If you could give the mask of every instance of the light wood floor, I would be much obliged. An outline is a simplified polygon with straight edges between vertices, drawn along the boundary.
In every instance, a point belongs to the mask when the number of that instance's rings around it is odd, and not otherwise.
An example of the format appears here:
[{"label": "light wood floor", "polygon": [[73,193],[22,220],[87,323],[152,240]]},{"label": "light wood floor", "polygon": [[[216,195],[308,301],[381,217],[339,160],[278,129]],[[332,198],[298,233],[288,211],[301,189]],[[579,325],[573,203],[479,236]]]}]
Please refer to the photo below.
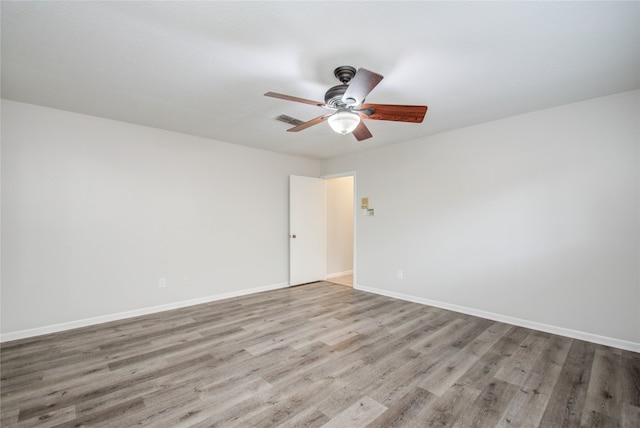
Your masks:
[{"label": "light wood floor", "polygon": [[328,279],[326,280],[329,282],[346,286],[353,287],[353,274],[347,274],[349,275],[345,275]]},{"label": "light wood floor", "polygon": [[1,346],[1,426],[23,426],[298,427],[420,427],[439,426],[518,427],[637,426],[640,419],[640,355],[589,343],[358,291],[347,287],[323,282],[221,301],[60,333],[6,343]]}]

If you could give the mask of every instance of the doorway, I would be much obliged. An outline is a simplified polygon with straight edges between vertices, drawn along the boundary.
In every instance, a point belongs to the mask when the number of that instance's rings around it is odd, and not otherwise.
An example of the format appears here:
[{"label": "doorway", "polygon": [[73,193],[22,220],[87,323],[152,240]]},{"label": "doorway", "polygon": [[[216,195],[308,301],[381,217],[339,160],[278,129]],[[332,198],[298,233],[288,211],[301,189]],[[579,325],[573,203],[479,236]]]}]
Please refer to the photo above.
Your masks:
[{"label": "doorway", "polygon": [[353,174],[325,177],[326,242],[326,278],[329,282],[352,287],[354,283],[354,245],[355,219],[354,215],[355,197],[355,178]]},{"label": "doorway", "polygon": [[289,285],[293,286],[305,283],[325,280],[348,286],[356,285],[355,252],[355,172],[317,178],[291,175],[289,179]]}]

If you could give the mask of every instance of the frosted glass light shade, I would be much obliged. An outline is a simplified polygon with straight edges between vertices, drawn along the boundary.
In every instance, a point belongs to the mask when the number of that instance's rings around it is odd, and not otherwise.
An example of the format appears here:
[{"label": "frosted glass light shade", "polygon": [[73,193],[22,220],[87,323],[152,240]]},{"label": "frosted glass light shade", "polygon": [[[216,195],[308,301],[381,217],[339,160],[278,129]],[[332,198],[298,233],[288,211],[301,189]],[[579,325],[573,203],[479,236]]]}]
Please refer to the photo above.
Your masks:
[{"label": "frosted glass light shade", "polygon": [[331,127],[334,131],[343,135],[353,132],[360,122],[360,117],[358,114],[352,113],[347,110],[343,110],[336,113],[328,118],[328,122]]}]

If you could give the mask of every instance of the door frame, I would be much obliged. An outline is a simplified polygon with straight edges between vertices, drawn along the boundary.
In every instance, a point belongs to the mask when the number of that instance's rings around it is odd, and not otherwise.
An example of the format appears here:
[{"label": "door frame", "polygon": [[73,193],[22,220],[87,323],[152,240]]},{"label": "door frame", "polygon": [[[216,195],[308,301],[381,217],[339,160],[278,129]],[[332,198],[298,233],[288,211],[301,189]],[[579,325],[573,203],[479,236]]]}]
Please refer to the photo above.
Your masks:
[{"label": "door frame", "polygon": [[[356,270],[356,247],[357,225],[357,215],[360,211],[360,207],[357,201],[357,176],[356,171],[346,171],[346,172],[324,175],[318,177],[325,180],[336,178],[347,177],[353,177],[353,235],[352,239],[353,241],[353,267],[352,265],[353,273],[353,281],[352,288],[356,289]],[[325,265],[325,279],[327,274]],[[325,193],[325,199],[326,197],[326,191]]]}]

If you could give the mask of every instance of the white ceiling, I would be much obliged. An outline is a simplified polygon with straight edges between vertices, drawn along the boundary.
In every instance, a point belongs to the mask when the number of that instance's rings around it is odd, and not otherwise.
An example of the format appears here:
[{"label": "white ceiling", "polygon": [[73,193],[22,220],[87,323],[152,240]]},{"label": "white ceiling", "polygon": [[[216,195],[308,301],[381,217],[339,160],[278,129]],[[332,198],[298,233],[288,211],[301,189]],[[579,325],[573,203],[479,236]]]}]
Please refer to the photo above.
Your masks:
[{"label": "white ceiling", "polygon": [[[640,2],[321,2],[59,2],[1,1],[2,70],[1,89],[4,98],[186,133],[269,150],[321,159],[541,109],[633,89],[640,88]],[[285,132],[289,126],[273,119],[283,113],[306,121],[327,112],[321,108],[265,97],[264,92],[274,91],[322,102],[325,90],[339,83],[333,76],[333,69],[341,64],[363,67],[386,76],[366,100],[373,103],[429,105],[429,110],[423,124],[366,121],[374,137],[358,143],[353,136],[340,136],[323,123],[296,134]]]}]

